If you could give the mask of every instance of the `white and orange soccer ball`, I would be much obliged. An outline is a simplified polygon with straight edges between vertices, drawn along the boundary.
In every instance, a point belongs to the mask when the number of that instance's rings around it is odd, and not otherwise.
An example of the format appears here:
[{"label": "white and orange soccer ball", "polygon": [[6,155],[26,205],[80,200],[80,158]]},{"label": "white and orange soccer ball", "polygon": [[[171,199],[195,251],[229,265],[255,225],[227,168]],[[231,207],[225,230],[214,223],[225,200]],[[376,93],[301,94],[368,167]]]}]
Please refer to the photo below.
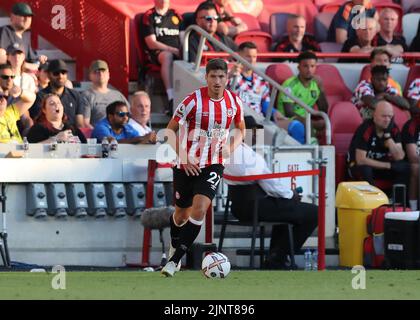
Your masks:
[{"label": "white and orange soccer ball", "polygon": [[220,253],[213,252],[205,256],[202,262],[202,272],[206,278],[226,278],[230,271],[231,265],[228,259],[224,254]]}]

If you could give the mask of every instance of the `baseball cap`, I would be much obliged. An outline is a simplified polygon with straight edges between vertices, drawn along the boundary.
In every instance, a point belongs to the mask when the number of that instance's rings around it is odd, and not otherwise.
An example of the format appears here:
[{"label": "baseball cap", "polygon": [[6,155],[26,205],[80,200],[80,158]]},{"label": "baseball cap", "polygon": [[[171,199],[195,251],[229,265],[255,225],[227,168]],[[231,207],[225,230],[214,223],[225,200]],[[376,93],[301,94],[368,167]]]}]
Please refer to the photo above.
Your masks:
[{"label": "baseball cap", "polygon": [[254,118],[255,117],[250,116],[246,116],[244,117],[245,125],[246,129],[252,129],[257,128],[255,129],[260,129],[264,128],[264,126],[260,124],[258,124]]},{"label": "baseball cap", "polygon": [[11,44],[7,47],[6,51],[8,55],[11,54],[13,55],[14,54],[17,52],[20,52],[25,53],[24,45],[17,42],[14,42],[16,43]]},{"label": "baseball cap", "polygon": [[96,60],[92,62],[89,68],[89,70],[90,72],[99,70],[103,69],[105,70],[109,70],[108,64],[105,61],[101,60]]},{"label": "baseball cap", "polygon": [[12,8],[12,13],[19,16],[33,16],[33,13],[31,8],[27,3],[21,2],[17,2],[19,3],[15,3]]},{"label": "baseball cap", "polygon": [[48,67],[47,71],[50,72],[67,71],[68,71],[68,69],[66,63],[62,60],[54,59],[56,60],[52,60],[48,63]]}]

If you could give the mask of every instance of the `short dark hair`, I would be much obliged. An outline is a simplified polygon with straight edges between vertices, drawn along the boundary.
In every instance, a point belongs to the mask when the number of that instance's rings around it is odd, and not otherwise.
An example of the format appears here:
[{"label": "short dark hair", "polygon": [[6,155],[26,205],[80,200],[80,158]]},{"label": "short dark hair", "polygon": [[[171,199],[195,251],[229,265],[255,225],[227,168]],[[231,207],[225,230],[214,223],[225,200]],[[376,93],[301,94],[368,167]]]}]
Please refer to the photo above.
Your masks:
[{"label": "short dark hair", "polygon": [[371,74],[372,76],[376,75],[380,75],[384,74],[389,75],[389,68],[387,66],[381,65],[376,65],[371,68]]},{"label": "short dark hair", "polygon": [[377,48],[373,50],[370,55],[370,61],[372,61],[375,57],[376,56],[382,54],[386,54],[389,58],[391,61],[392,56],[388,51],[382,48]]},{"label": "short dark hair", "polygon": [[243,42],[239,45],[238,50],[239,51],[243,51],[245,49],[257,49],[257,47],[255,43],[250,41],[245,41],[247,42]]},{"label": "short dark hair", "polygon": [[106,107],[106,113],[107,117],[112,114],[114,114],[117,108],[117,107],[122,106],[126,106],[128,109],[127,103],[123,101],[117,101],[113,102]]},{"label": "short dark hair", "polygon": [[227,64],[224,60],[219,58],[214,58],[216,59],[212,59],[207,63],[206,68],[206,73],[207,75],[210,71],[217,70],[221,70],[226,73],[228,72],[228,69]]},{"label": "short dark hair", "polygon": [[297,62],[299,63],[304,60],[308,60],[312,59],[317,61],[318,60],[316,54],[314,52],[310,51],[303,51],[305,52],[301,52],[297,58]]},{"label": "short dark hair", "polygon": [[209,10],[214,9],[217,13],[217,10],[215,4],[211,1],[205,1],[201,3],[200,3],[194,13],[194,22],[197,18],[197,15],[199,11],[205,10]]},{"label": "short dark hair", "polygon": [[12,67],[10,63],[3,63],[5,64],[0,64],[0,71],[3,70],[8,69],[12,69]]}]

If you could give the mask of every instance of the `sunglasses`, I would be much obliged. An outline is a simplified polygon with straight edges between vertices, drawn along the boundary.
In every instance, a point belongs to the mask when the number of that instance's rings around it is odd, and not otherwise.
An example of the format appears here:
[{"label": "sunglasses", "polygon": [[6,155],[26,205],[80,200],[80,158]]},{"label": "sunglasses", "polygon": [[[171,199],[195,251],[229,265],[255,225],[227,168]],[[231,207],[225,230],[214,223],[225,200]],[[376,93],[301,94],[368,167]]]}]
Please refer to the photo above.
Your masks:
[{"label": "sunglasses", "polygon": [[61,74],[65,75],[66,73],[67,75],[67,71],[63,70],[59,70],[61,71],[57,71],[52,73],[54,77],[55,76],[59,76]]},{"label": "sunglasses", "polygon": [[220,18],[217,16],[204,16],[200,18],[203,19],[204,19],[208,22],[213,21],[211,20],[216,20],[216,21]]},{"label": "sunglasses", "polygon": [[131,116],[130,112],[116,112],[115,114],[120,117],[121,117],[121,118],[126,116],[129,117]]},{"label": "sunglasses", "polygon": [[15,75],[1,75],[1,77],[0,75],[1,79],[6,80],[10,79],[14,79],[15,77]]}]

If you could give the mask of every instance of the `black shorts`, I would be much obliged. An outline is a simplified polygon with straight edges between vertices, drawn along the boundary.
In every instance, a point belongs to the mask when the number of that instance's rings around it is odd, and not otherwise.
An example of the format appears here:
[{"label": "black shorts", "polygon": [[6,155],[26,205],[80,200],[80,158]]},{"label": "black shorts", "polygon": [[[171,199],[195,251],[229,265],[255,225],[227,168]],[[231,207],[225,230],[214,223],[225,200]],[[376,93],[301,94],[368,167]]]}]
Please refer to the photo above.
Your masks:
[{"label": "black shorts", "polygon": [[188,176],[183,169],[173,168],[173,179],[175,195],[175,205],[181,208],[189,208],[192,204],[193,197],[198,194],[206,196],[212,201],[215,196],[217,187],[223,175],[224,166],[220,164],[216,164],[200,169],[203,171],[197,176]]}]

